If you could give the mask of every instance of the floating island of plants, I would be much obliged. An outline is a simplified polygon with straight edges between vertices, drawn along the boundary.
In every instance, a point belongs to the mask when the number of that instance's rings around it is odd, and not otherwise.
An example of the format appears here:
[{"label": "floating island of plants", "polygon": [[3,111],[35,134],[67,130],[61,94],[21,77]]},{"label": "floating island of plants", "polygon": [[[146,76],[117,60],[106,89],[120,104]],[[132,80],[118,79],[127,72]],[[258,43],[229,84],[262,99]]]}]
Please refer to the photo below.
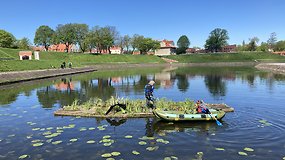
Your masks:
[{"label": "floating island of plants", "polygon": [[[54,113],[57,116],[73,116],[94,117],[99,117],[106,118],[110,117],[135,118],[154,117],[152,111],[146,105],[146,101],[143,99],[134,99],[136,100],[125,98],[118,98],[112,97],[105,101],[101,99],[97,98],[90,99],[90,100],[81,104],[79,100],[75,100],[71,105],[65,106]],[[168,100],[165,98],[155,100],[155,107],[164,110],[184,111],[188,114],[192,114],[196,113],[195,101],[187,99],[184,101],[175,102],[175,101]],[[225,104],[206,104],[210,108],[217,109],[221,109],[227,112],[232,112],[233,108],[230,107]],[[106,115],[106,112],[111,108],[109,107],[114,106],[112,110]],[[124,104],[126,107],[120,107],[120,105],[114,105],[116,104]]]}]

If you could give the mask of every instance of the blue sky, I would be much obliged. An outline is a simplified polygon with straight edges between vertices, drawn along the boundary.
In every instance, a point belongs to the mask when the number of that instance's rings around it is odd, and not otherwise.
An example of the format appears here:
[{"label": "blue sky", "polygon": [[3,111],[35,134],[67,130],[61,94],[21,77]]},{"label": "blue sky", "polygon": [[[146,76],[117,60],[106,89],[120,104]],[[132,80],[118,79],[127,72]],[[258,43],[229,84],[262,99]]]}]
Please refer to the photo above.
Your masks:
[{"label": "blue sky", "polygon": [[247,43],[249,38],[256,36],[262,41],[267,41],[271,32],[276,32],[278,40],[285,40],[285,0],[187,0],[126,0],[83,0],[79,1],[75,0],[48,0],[44,1],[36,0],[5,0],[1,2],[0,17],[0,29],[3,29],[13,34],[18,39],[25,37],[29,38],[32,43],[33,41],[35,32],[38,27],[42,25],[47,25],[54,29],[58,24],[75,23],[83,23],[88,24],[90,28],[98,25],[103,27],[107,25],[111,26],[115,26],[121,35],[127,35],[139,34],[159,40],[163,39],[174,40],[175,44],[181,35],[186,35],[189,39],[191,43],[190,47],[196,46],[203,47],[211,31],[216,28],[222,28],[228,30],[230,38],[228,42],[231,44],[241,44],[244,39]]}]

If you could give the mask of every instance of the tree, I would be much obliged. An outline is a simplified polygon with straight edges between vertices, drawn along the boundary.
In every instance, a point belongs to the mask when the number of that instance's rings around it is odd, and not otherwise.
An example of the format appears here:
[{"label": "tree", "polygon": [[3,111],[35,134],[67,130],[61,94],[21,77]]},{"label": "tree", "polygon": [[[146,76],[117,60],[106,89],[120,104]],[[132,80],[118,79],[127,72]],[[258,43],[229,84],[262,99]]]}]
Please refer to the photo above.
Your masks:
[{"label": "tree", "polygon": [[262,42],[260,46],[258,47],[257,48],[258,52],[259,51],[265,52],[268,51],[268,44],[266,42]]},{"label": "tree", "polygon": [[219,28],[217,28],[212,31],[211,31],[209,36],[207,40],[206,39],[205,49],[211,52],[216,52],[221,51],[223,46],[227,45],[227,41],[229,38],[227,30]]},{"label": "tree", "polygon": [[275,44],[274,49],[276,51],[284,51],[285,49],[285,41],[279,41]]},{"label": "tree", "polygon": [[120,45],[121,49],[121,53],[123,53],[123,49],[126,48],[126,53],[130,52],[129,51],[131,38],[127,35],[123,36],[120,36],[117,43],[119,47]]},{"label": "tree", "polygon": [[273,49],[275,44],[276,44],[277,40],[276,33],[275,32],[271,33],[271,34],[268,40],[267,39],[268,47],[271,51]]},{"label": "tree", "polygon": [[48,47],[52,44],[52,39],[54,35],[54,30],[53,30],[48,26],[43,25],[41,26],[37,29],[35,34],[34,43],[37,45],[43,45],[45,47],[46,51],[48,51]]},{"label": "tree", "polygon": [[119,35],[119,34],[115,27],[113,26],[107,26],[102,28],[101,27],[102,44],[102,48],[108,50],[110,54],[111,53],[110,49],[114,44],[114,42],[118,39]]},{"label": "tree", "polygon": [[186,53],[186,49],[189,48],[190,44],[190,42],[187,36],[186,35],[182,35],[177,42],[177,44],[178,48],[176,53],[179,54]]},{"label": "tree", "polygon": [[69,23],[70,24],[61,25],[61,24],[57,26],[56,31],[56,39],[61,43],[65,44],[66,46],[66,52],[70,51],[69,50],[69,48],[71,44],[75,44],[76,42],[77,35],[76,34],[75,26],[73,24]]},{"label": "tree", "polygon": [[21,49],[30,49],[31,44],[29,39],[25,37],[23,38],[22,39],[17,41],[17,47]]},{"label": "tree", "polygon": [[75,32],[76,37],[75,41],[79,46],[82,52],[85,52],[88,46],[85,42],[86,42],[85,39],[89,31],[89,29],[87,28],[89,28],[87,24],[73,24],[73,25]]},{"label": "tree", "polygon": [[140,54],[147,54],[147,52],[151,50],[154,51],[155,51],[155,50],[160,48],[160,42],[157,41],[150,38],[144,38],[140,40],[138,45],[138,49],[140,52]]},{"label": "tree", "polygon": [[14,36],[10,33],[4,30],[0,30],[0,47],[8,48],[12,47],[13,44],[16,40]]},{"label": "tree", "polygon": [[132,36],[134,37],[131,38],[131,42],[130,43],[132,47],[132,53],[136,50],[134,49],[138,49],[140,42],[140,41],[144,39],[144,36],[143,36],[136,34]]},{"label": "tree", "polygon": [[258,44],[259,40],[257,37],[252,37],[254,38],[250,38],[249,41],[250,41],[247,48],[248,48],[249,51],[256,51],[257,47],[257,42]]}]

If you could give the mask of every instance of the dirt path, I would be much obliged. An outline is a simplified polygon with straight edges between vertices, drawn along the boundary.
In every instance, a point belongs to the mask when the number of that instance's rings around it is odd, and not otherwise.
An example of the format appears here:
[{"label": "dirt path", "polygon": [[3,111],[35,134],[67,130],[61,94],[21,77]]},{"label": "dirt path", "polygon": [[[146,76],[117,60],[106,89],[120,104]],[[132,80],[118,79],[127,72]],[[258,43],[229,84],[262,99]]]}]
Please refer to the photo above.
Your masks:
[{"label": "dirt path", "polygon": [[255,66],[257,69],[262,70],[269,71],[280,74],[285,74],[285,63],[261,63],[263,64],[259,64]]}]

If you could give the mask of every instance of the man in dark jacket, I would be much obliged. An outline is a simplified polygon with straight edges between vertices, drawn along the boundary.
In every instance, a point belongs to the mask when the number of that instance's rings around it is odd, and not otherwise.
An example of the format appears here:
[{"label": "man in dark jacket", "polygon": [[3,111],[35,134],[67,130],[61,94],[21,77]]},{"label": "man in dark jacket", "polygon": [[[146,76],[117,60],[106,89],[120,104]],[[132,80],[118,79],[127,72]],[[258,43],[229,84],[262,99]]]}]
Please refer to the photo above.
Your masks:
[{"label": "man in dark jacket", "polygon": [[155,82],[152,80],[145,86],[145,93],[146,103],[148,107],[153,109],[155,108],[153,95],[154,87]]}]

